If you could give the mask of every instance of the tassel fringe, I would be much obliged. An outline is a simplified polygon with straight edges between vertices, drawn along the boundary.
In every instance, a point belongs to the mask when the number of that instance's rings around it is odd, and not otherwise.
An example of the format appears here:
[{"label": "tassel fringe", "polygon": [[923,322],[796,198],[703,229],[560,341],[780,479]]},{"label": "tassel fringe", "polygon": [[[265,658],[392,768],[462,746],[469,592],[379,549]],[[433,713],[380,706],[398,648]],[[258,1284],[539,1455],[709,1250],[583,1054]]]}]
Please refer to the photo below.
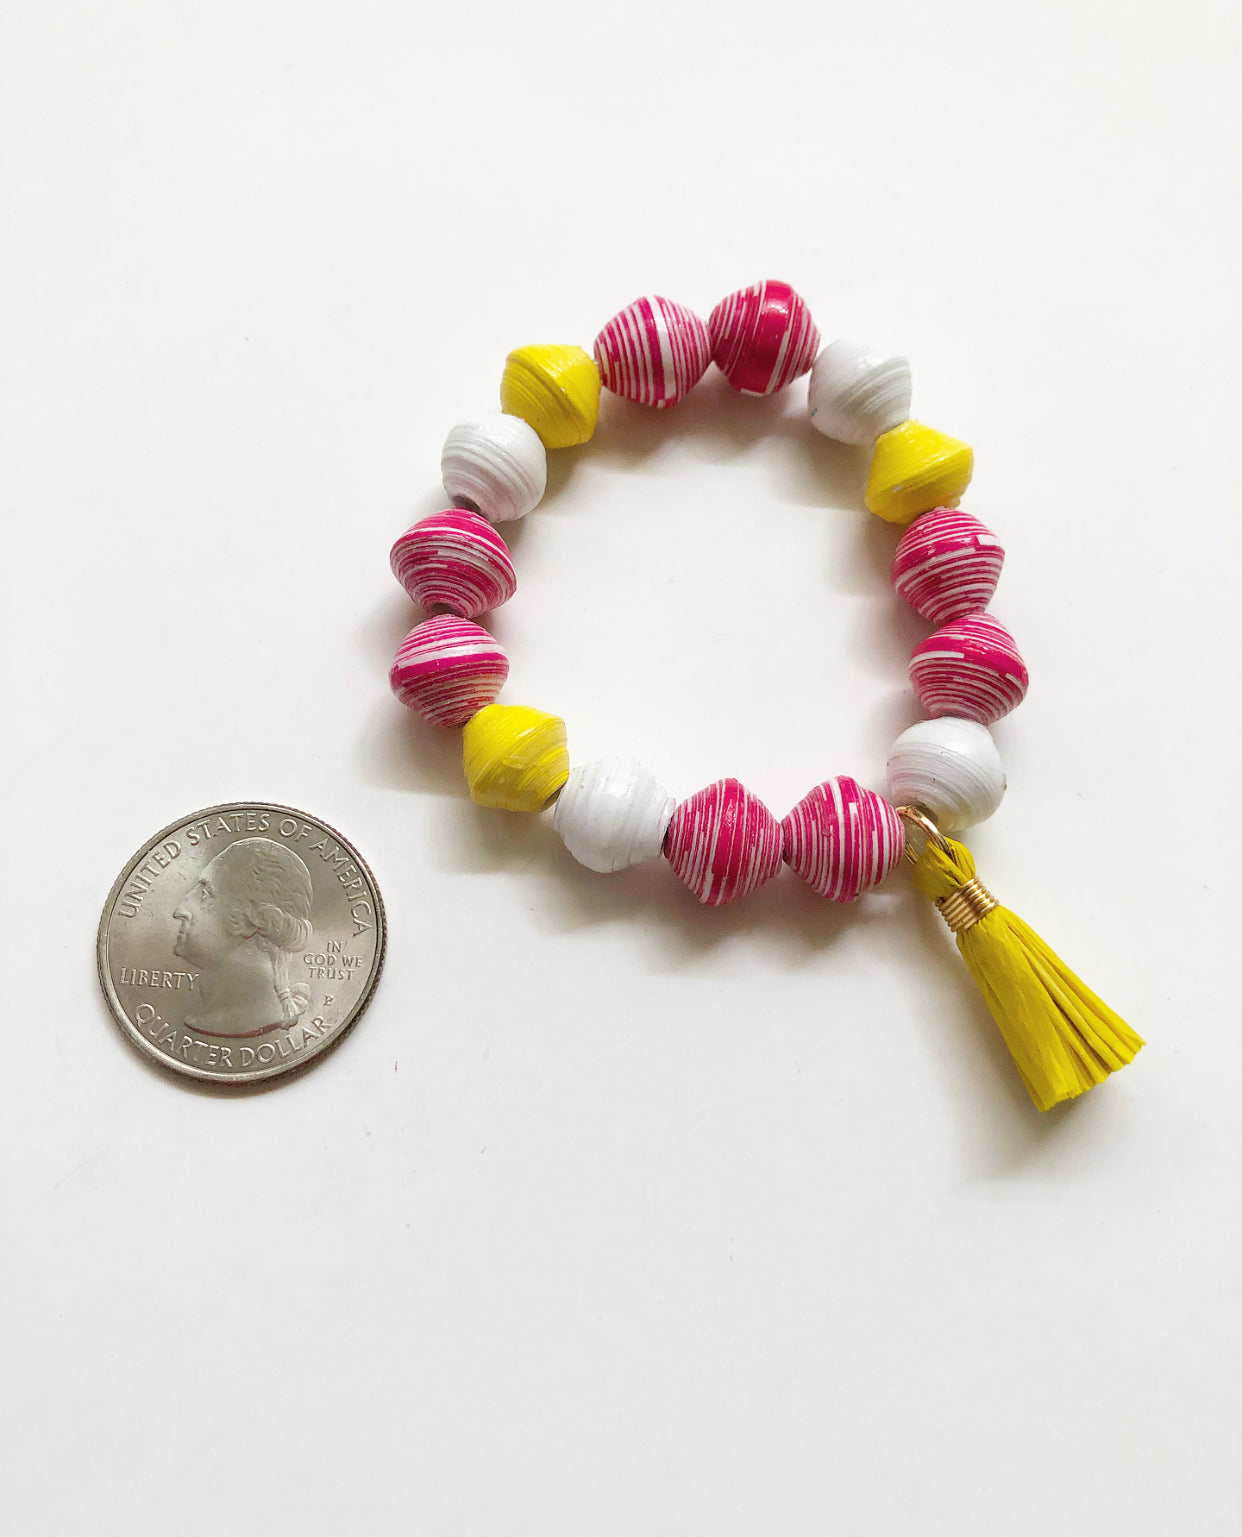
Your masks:
[{"label": "tassel fringe", "polygon": [[1144,1042],[1116,1013],[1091,991],[1023,920],[997,902],[977,878],[970,850],[941,834],[929,820],[913,809],[898,809],[927,834],[927,843],[917,854],[911,849],[915,887],[934,901],[954,934],[961,954],[1005,1040],[1034,1105],[1042,1111],[1088,1090],[1131,1061]]}]

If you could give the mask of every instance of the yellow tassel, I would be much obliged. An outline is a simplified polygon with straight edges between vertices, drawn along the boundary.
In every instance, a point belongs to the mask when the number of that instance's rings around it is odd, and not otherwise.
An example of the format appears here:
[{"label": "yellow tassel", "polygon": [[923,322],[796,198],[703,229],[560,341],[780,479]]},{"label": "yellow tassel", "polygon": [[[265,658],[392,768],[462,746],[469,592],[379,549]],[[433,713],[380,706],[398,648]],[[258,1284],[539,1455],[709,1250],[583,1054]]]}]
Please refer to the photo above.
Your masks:
[{"label": "yellow tassel", "polygon": [[1032,1101],[1040,1111],[1085,1092],[1131,1061],[1145,1042],[1077,977],[1024,921],[998,903],[977,878],[973,859],[968,849],[941,834],[917,809],[901,807],[902,816],[922,828],[928,839],[920,853],[910,849],[915,886],[935,903],[956,938],[958,949],[1001,1031]]}]

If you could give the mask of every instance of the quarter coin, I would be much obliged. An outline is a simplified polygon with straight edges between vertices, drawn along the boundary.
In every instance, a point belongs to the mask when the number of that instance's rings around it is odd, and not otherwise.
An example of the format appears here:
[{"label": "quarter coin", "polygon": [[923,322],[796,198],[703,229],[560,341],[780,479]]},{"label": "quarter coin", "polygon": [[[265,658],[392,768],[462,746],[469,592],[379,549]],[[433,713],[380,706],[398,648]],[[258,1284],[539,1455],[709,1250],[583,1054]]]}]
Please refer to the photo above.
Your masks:
[{"label": "quarter coin", "polygon": [[248,1083],[288,1073],[319,1057],[346,1033],[366,1007],[378,982],[385,950],[385,912],[373,874],[355,847],[321,819],[295,809],[263,802],[242,801],[206,808],[169,825],[143,845],[120,874],[104,906],[97,943],[99,977],[106,1000],[122,1029],[142,1051],[181,1074],[218,1083]]}]

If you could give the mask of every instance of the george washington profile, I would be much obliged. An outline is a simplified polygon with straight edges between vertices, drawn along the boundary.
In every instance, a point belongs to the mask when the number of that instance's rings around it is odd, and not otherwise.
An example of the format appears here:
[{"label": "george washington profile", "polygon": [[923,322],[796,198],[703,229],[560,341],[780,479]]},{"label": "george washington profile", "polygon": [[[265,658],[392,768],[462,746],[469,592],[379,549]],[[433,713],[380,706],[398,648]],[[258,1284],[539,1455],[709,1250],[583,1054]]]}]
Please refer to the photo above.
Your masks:
[{"label": "george washington profile", "polygon": [[255,1035],[295,1023],[309,1003],[308,989],[290,984],[290,955],[305,948],[311,933],[312,880],[305,863],[291,849],[266,837],[249,837],[233,843],[215,855],[172,913],[180,926],[172,951],[197,969],[201,1006],[184,1024],[206,1035],[236,1037]]}]

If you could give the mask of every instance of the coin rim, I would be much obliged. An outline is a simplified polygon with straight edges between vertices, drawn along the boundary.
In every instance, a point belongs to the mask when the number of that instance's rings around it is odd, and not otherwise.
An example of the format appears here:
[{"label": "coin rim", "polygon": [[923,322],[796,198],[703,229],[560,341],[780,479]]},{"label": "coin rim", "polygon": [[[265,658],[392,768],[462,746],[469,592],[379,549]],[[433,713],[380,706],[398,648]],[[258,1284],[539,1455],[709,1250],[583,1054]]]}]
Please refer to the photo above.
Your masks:
[{"label": "coin rim", "polygon": [[[288,805],[257,799],[220,803],[177,818],[143,843],[121,870],[104,903],[97,932],[96,953],[97,973],[104,999],[113,1018],[128,1039],[154,1061],[173,1072],[218,1086],[243,1085],[295,1073],[319,1060],[349,1034],[371,1002],[383,968],[387,947],[387,918],[383,898],[373,872],[352,842],[323,818]],[[261,807],[315,822],[351,853],[352,858],[369,882],[376,904],[378,940],[372,973],[349,1021],[294,1061],[283,1061],[247,1073],[219,1074],[192,1065],[161,1052],[127,1016],[113,985],[107,963],[109,915],[125,882],[154,845],[196,818],[255,807]]]}]

